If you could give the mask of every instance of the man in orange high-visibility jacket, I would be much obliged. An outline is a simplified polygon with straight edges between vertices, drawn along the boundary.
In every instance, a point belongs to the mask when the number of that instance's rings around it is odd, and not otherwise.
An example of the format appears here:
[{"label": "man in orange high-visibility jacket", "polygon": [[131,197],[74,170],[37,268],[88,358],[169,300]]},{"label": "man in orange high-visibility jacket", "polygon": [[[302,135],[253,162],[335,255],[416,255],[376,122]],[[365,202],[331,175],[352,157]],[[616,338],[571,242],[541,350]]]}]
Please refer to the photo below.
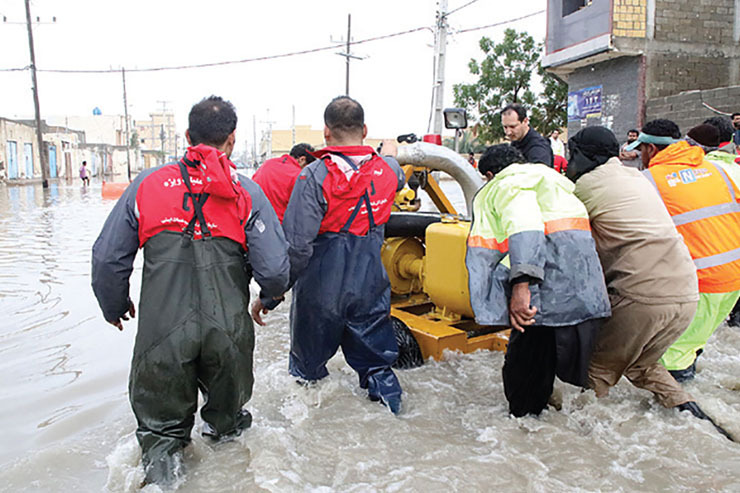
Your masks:
[{"label": "man in orange high-visibility jacket", "polygon": [[637,142],[642,152],[643,162],[648,169],[644,173],[657,189],[678,231],[684,239],[697,269],[700,298],[696,314],[692,322],[683,334],[664,354],[661,361],[677,380],[684,381],[694,377],[696,357],[702,352],[709,337],[727,317],[740,296],[740,190],[721,167],[706,160],[704,150],[692,136],[701,135],[705,138],[715,127],[703,125],[691,130],[686,139],[680,140],[679,126],[668,120],[653,120],[644,126]]}]

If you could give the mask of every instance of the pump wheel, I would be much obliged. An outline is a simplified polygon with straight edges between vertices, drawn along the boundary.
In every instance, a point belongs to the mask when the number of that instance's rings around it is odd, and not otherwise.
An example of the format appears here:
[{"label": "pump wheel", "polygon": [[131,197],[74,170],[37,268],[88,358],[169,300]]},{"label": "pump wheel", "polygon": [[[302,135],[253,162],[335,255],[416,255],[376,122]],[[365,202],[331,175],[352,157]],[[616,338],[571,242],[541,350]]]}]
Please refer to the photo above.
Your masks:
[{"label": "pump wheel", "polygon": [[407,369],[414,368],[424,365],[424,360],[419,345],[406,324],[396,317],[391,317],[392,324],[399,350],[399,355],[396,361],[392,366],[397,369]]}]

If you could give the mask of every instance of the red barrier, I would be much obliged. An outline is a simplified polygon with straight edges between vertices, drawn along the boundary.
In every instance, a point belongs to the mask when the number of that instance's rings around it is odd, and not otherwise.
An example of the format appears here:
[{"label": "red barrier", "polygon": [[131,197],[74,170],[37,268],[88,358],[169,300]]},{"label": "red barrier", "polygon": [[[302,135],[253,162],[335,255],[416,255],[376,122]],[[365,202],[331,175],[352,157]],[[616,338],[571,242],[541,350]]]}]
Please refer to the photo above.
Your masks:
[{"label": "red barrier", "polygon": [[442,139],[441,135],[437,134],[427,134],[422,137],[422,141],[442,146]]},{"label": "red barrier", "polygon": [[108,199],[117,200],[123,193],[129,184],[130,183],[110,182],[103,182],[102,187],[102,195],[103,199]]}]

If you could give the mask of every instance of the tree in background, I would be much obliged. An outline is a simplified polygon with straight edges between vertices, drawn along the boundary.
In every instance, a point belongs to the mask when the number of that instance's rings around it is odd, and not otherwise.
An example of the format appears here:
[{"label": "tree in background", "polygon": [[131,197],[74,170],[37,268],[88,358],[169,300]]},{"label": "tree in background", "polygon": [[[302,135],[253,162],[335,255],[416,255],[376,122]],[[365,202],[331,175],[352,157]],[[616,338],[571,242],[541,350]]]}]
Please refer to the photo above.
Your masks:
[{"label": "tree in background", "polygon": [[[470,73],[478,76],[478,81],[472,84],[457,84],[453,86],[456,104],[469,110],[477,121],[476,130],[479,139],[484,142],[494,142],[503,139],[504,133],[501,125],[500,110],[507,104],[516,102],[528,107],[531,125],[544,135],[566,124],[567,85],[556,77],[545,72],[541,65],[542,43],[536,43],[532,36],[525,32],[520,33],[512,29],[507,29],[501,42],[497,43],[486,37],[481,38],[479,44],[486,57],[480,62],[472,58],[469,65]],[[531,88],[535,72],[542,79],[543,91],[537,96]]]},{"label": "tree in background", "polygon": [[[463,131],[458,142],[458,152],[462,154],[466,154],[472,151],[473,152],[478,153],[482,152],[486,149],[486,145],[475,135],[472,130],[468,129]],[[443,145],[453,150],[455,150],[454,138],[450,137],[443,139]]]},{"label": "tree in background", "polygon": [[540,94],[538,104],[532,108],[532,114],[531,119],[535,128],[544,136],[548,136],[553,130],[560,129],[567,126],[567,107],[568,85],[558,77],[545,71],[540,62],[538,65],[538,75],[540,76],[543,86],[543,90]]}]

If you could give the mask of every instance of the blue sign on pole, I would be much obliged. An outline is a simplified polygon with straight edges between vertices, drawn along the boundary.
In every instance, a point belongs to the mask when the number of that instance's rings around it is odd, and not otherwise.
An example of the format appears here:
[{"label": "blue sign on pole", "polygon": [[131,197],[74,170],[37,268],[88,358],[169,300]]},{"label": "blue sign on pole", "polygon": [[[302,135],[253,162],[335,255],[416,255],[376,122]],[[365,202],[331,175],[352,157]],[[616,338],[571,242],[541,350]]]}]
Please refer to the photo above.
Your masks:
[{"label": "blue sign on pole", "polygon": [[574,92],[569,92],[568,97],[568,103],[567,112],[569,121],[580,120],[592,116],[600,116],[602,109],[602,85],[585,88]]}]

